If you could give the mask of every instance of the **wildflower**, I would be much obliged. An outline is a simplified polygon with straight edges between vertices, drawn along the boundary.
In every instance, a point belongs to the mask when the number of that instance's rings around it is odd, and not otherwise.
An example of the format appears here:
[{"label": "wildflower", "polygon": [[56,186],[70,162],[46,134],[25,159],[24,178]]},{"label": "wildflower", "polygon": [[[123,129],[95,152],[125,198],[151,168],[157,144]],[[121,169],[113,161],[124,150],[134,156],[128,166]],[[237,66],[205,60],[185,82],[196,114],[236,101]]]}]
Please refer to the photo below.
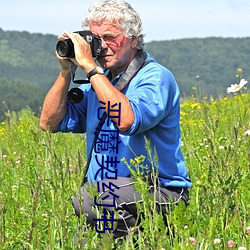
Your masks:
[{"label": "wildflower", "polygon": [[233,240],[229,240],[228,243],[228,248],[234,248],[235,244]]},{"label": "wildflower", "polygon": [[244,68],[240,67],[237,69],[238,73],[243,73],[243,69]]},{"label": "wildflower", "polygon": [[238,84],[231,84],[231,86],[227,88],[227,93],[234,93],[239,91],[245,86],[248,81],[244,80],[246,79],[241,79],[240,83]]},{"label": "wildflower", "polygon": [[189,239],[192,245],[195,245],[196,243],[196,239],[192,237],[189,238]]},{"label": "wildflower", "polygon": [[249,236],[250,234],[250,227],[249,225],[246,229],[246,232]]},{"label": "wildflower", "polygon": [[141,163],[140,158],[141,157],[136,157],[135,160],[136,163],[139,164]]},{"label": "wildflower", "polygon": [[17,185],[13,185],[12,187],[12,191],[15,192],[17,189]]},{"label": "wildflower", "polygon": [[217,238],[215,239],[214,240],[214,244],[220,244],[221,242],[222,241],[218,238]]},{"label": "wildflower", "polygon": [[240,250],[247,250],[246,247],[241,246],[237,249]]},{"label": "wildflower", "polygon": [[246,136],[250,136],[250,130],[248,130],[244,132],[245,137]]},{"label": "wildflower", "polygon": [[201,180],[197,180],[196,183],[197,185],[201,185],[202,184]]},{"label": "wildflower", "polygon": [[192,103],[191,106],[192,109],[201,109],[201,107],[199,103]]},{"label": "wildflower", "polygon": [[42,216],[45,222],[46,221],[48,220],[48,214],[47,213],[43,213]]},{"label": "wildflower", "polygon": [[132,159],[130,159],[130,163],[131,165],[135,165],[135,161]]},{"label": "wildflower", "polygon": [[224,150],[224,146],[220,145],[219,148],[219,150]]}]

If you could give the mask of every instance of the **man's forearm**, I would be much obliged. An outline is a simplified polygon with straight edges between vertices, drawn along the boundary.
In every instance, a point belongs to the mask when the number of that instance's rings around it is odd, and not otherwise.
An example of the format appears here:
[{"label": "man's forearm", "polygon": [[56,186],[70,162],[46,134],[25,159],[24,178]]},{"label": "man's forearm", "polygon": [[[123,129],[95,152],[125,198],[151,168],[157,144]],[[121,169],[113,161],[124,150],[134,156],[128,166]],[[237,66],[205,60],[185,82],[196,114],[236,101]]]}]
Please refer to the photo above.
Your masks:
[{"label": "man's forearm", "polygon": [[50,130],[53,132],[55,132],[58,125],[61,122],[65,115],[67,107],[67,97],[70,81],[70,75],[69,71],[64,71],[62,70],[59,75],[57,79],[45,98],[44,102],[40,119],[40,126],[42,130]]}]

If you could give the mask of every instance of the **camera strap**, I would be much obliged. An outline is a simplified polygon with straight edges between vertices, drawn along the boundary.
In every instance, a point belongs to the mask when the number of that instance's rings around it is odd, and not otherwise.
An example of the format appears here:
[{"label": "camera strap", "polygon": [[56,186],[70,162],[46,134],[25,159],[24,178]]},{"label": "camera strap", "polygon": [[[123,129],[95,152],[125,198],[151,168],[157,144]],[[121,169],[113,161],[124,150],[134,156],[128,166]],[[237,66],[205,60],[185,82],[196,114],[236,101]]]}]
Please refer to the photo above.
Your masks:
[{"label": "camera strap", "polygon": [[[132,79],[140,69],[147,65],[150,61],[146,61],[146,56],[143,50],[139,50],[136,56],[131,62],[125,71],[121,76],[118,81],[114,87],[120,91],[121,92],[126,88]],[[87,182],[87,175],[92,156],[92,153],[94,148],[100,132],[103,125],[104,124],[107,117],[107,113],[105,112],[104,112],[100,120],[96,129],[95,135],[92,143],[91,148],[86,165],[85,169],[81,186]]]}]

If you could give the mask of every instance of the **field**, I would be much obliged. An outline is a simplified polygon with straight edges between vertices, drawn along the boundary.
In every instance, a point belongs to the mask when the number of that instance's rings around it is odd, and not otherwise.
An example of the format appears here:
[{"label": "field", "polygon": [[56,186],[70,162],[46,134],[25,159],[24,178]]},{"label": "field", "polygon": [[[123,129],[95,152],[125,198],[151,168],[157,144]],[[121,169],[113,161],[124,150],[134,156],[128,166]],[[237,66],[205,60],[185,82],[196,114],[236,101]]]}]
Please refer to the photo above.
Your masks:
[{"label": "field", "polygon": [[[158,250],[181,249],[250,249],[250,105],[250,94],[237,92],[219,100],[190,98],[181,104],[181,123],[183,144],[182,148],[193,183],[193,187],[190,192],[191,202],[186,208],[181,205],[172,208],[167,216],[170,225],[166,228],[162,222],[162,216],[157,214],[153,211],[149,213],[149,207],[153,208],[154,204],[147,196],[146,188],[143,184],[138,188],[145,196],[145,203],[140,209],[145,213],[142,223],[144,230],[140,230],[138,235],[131,233],[126,241],[120,242],[112,240],[112,235],[98,233],[90,229],[87,233],[87,244],[85,249],[133,249],[154,249]],[[39,130],[38,118],[34,116],[30,110],[26,109],[18,113],[6,113],[6,120],[0,124],[0,249],[36,249],[80,249],[74,238],[76,227],[85,223],[83,219],[78,221],[74,214],[70,199],[80,187],[85,163],[85,144],[84,135],[66,134],[55,134],[45,133]],[[140,164],[141,158],[133,160],[131,164]]]}]

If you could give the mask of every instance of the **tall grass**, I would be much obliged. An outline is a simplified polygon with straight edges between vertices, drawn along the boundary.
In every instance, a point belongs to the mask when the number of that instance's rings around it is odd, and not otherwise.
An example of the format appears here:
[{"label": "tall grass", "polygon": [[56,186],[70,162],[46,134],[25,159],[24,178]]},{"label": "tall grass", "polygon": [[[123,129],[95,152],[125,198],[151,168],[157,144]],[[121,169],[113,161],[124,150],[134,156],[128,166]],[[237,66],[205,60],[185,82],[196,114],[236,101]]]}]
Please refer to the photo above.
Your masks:
[{"label": "tall grass", "polygon": [[[181,123],[183,144],[182,148],[193,183],[193,187],[190,192],[191,203],[186,207],[181,204],[172,208],[167,215],[168,226],[164,225],[162,216],[154,212],[154,204],[147,195],[147,187],[141,182],[137,188],[143,195],[145,202],[139,206],[140,211],[144,213],[141,224],[144,230],[137,228],[130,234],[126,240],[117,241],[112,239],[112,234],[99,234],[90,229],[86,234],[87,238],[86,249],[137,249],[192,249],[228,249],[228,241],[233,240],[236,249],[241,246],[250,249],[250,236],[246,230],[250,223],[250,134],[250,114],[249,110],[250,94],[216,100],[206,100],[198,101],[194,98],[185,101],[181,106]],[[77,226],[85,225],[84,218],[79,221],[75,216],[71,203],[71,198],[79,188],[85,163],[85,142],[84,135],[78,134],[53,134],[40,132],[37,119],[28,108],[17,114],[13,113],[6,113],[6,120],[0,124],[0,249],[81,249],[74,238]],[[137,166],[143,163],[143,158],[138,158],[128,164]]]}]

